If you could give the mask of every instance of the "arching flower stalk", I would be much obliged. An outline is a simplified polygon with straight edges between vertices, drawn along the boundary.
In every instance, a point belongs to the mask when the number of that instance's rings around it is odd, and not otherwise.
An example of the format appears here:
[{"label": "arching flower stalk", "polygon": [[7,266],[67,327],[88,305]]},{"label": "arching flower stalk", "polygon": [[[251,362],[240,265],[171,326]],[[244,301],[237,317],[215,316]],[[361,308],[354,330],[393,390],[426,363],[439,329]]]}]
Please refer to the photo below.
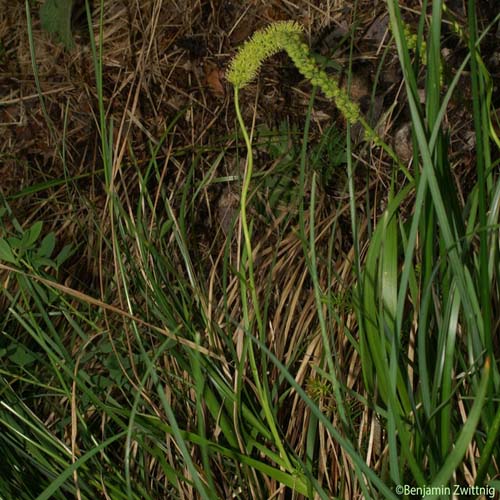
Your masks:
[{"label": "arching flower stalk", "polygon": [[309,47],[302,39],[303,27],[295,21],[281,21],[271,24],[266,28],[255,33],[252,38],[243,45],[231,62],[227,74],[227,80],[234,85],[236,109],[240,125],[244,128],[239,111],[238,100],[239,90],[251,82],[256,76],[264,60],[282,50],[286,51],[300,73],[314,85],[318,86],[323,92],[337,107],[348,123],[353,124],[359,122],[363,127],[365,134],[365,141],[374,143],[383,149],[398,165],[403,171],[409,180],[413,180],[411,175],[394,152],[380,137],[364,118],[357,103],[351,100],[346,90],[341,88],[337,80],[320,68],[309,52]]}]

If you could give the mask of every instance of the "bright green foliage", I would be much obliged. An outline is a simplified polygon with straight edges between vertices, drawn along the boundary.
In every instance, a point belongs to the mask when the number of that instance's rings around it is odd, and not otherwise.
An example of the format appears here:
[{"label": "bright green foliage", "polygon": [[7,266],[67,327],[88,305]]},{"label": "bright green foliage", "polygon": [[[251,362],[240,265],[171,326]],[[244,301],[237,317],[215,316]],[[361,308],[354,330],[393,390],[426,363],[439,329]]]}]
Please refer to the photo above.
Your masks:
[{"label": "bright green foliage", "polygon": [[53,256],[56,241],[54,232],[48,233],[40,242],[39,239],[43,225],[41,221],[37,221],[29,229],[25,230],[20,229],[16,235],[12,235],[8,237],[0,237],[0,262],[11,264],[34,271],[40,271],[45,267],[49,267],[57,270],[62,263],[68,258],[71,253],[71,249],[69,245],[65,246],[57,256]]},{"label": "bright green foliage", "polygon": [[360,111],[358,105],[350,99],[347,93],[339,87],[338,82],[334,79],[326,74],[324,70],[320,69],[309,53],[309,47],[298,38],[300,37],[292,35],[286,40],[285,49],[299,71],[315,85],[321,88],[327,97],[333,101],[349,123],[354,124],[360,119]]},{"label": "bright green foliage", "polygon": [[74,42],[71,31],[71,19],[73,4],[73,0],[46,0],[40,10],[40,16],[42,28],[48,32],[54,35],[63,43],[65,47],[69,49],[74,46]]},{"label": "bright green foliage", "polygon": [[[403,32],[406,39],[406,42],[409,50],[416,52],[418,47],[418,35],[412,31],[411,27],[407,23],[403,23]],[[427,58],[426,54],[427,50],[427,46],[425,40],[423,40],[420,47],[420,53],[422,64],[425,66],[427,63]]]}]

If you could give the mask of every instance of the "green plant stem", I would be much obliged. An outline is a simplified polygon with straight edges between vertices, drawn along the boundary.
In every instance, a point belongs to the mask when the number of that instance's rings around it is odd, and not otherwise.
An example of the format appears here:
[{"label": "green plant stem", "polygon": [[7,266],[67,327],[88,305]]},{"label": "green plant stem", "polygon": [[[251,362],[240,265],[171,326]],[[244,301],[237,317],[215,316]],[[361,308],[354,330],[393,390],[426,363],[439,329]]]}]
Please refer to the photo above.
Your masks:
[{"label": "green plant stem", "polygon": [[233,84],[235,91],[247,85],[256,75],[259,68],[265,59],[284,49],[300,73],[314,85],[319,87],[323,92],[337,107],[348,123],[360,122],[365,131],[365,141],[372,141],[384,150],[398,166],[412,184],[413,177],[405,166],[399,159],[391,147],[386,144],[361,114],[358,104],[353,101],[345,90],[340,87],[338,81],[329,75],[321,68],[310,54],[309,47],[301,38],[302,26],[293,22],[277,22],[271,24],[264,30],[257,31],[251,39],[245,43],[231,62],[228,72],[228,80]]},{"label": "green plant stem", "polygon": [[256,318],[259,332],[262,334],[263,328],[258,299],[255,288],[254,283],[253,254],[249,229],[247,219],[247,213],[246,208],[250,183],[253,171],[253,157],[251,141],[245,126],[242,116],[239,104],[239,90],[235,86],[234,100],[235,98],[235,108],[237,117],[243,136],[247,150],[247,161],[246,168],[243,180],[240,203],[241,220],[245,249],[247,253],[247,259],[250,294],[254,305]]},{"label": "green plant stem", "polygon": [[[488,130],[488,122],[485,118],[488,114],[483,97],[485,93],[484,82],[478,65],[478,61],[475,55],[477,49],[475,45],[477,37],[476,19],[475,15],[476,7],[474,0],[469,0],[468,5],[469,30],[470,34],[469,47],[471,54],[471,81],[473,101],[473,118],[477,144],[476,153],[476,159],[479,194],[479,222],[482,229],[487,229],[487,215],[488,195],[486,170],[489,163],[489,137],[483,132]],[[490,285],[488,266],[488,250],[489,244],[487,231],[480,231],[479,265],[480,292],[484,339],[490,358],[494,359],[493,345],[491,335],[491,308]]]},{"label": "green plant stem", "polygon": [[[253,263],[253,255],[249,227],[248,227],[246,206],[248,197],[248,193],[253,170],[253,159],[252,144],[243,120],[239,104],[239,96],[238,87],[235,87],[234,93],[235,109],[237,117],[244,139],[247,150],[247,163],[243,181],[240,204],[241,222],[244,240],[246,255],[246,261],[242,261],[241,266],[243,291],[242,295],[243,307],[245,318],[245,328],[249,334],[250,329],[246,291],[247,283],[250,290],[250,294],[253,305],[259,333],[260,340],[264,343],[265,337],[265,332],[262,321],[258,299],[255,287]],[[252,344],[250,344],[248,350],[250,364],[257,390],[263,409],[264,413],[274,439],[275,443],[288,470],[292,471],[293,469],[278,432],[266,391],[264,390],[260,381],[256,363]],[[244,269],[245,263],[248,267],[248,280]]]}]

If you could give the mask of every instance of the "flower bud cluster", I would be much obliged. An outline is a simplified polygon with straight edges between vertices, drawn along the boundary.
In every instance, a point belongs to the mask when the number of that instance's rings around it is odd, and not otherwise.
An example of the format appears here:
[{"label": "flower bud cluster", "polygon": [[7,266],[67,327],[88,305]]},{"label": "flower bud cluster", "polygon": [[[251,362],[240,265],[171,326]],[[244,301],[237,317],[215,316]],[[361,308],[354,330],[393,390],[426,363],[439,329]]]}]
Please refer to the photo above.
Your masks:
[{"label": "flower bud cluster", "polygon": [[[416,52],[417,48],[418,36],[414,33],[409,25],[403,22],[403,33],[409,50],[415,52]],[[423,65],[426,66],[427,62],[427,48],[425,40],[422,41],[420,48],[420,58]]]}]

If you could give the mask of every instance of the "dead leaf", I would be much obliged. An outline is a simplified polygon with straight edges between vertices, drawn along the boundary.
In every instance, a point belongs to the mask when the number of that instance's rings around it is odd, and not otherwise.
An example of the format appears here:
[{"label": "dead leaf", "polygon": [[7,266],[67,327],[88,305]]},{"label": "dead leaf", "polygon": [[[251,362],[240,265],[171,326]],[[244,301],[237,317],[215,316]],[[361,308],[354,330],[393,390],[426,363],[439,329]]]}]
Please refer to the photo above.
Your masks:
[{"label": "dead leaf", "polygon": [[385,14],[377,17],[372,23],[365,34],[365,38],[368,40],[371,40],[378,44],[383,42],[388,32],[388,16]]},{"label": "dead leaf", "polygon": [[251,36],[254,31],[254,21],[249,21],[247,22],[240,22],[237,26],[232,32],[230,38],[232,45],[238,45],[244,41]]},{"label": "dead leaf", "polygon": [[224,71],[215,66],[211,65],[207,65],[205,69],[205,73],[206,83],[210,91],[217,97],[225,97],[225,89],[223,83]]}]

